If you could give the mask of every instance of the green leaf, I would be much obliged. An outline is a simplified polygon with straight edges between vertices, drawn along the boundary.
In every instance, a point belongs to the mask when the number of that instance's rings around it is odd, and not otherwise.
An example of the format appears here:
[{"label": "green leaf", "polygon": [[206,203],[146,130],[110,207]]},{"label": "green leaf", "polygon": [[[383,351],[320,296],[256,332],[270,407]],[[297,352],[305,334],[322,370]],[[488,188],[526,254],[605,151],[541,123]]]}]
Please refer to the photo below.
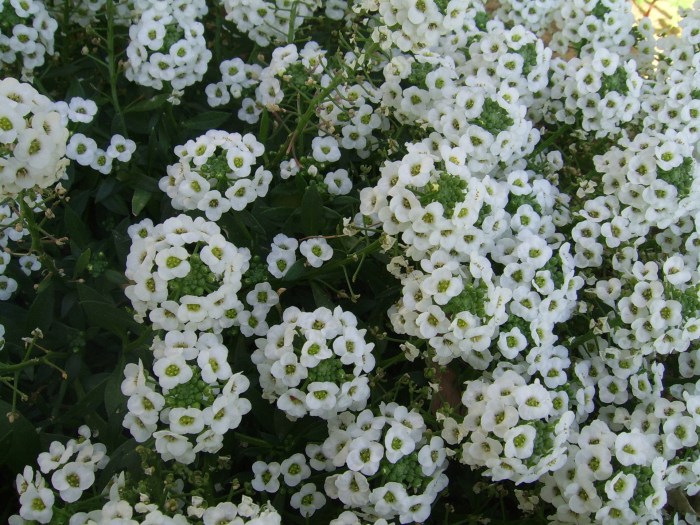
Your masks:
[{"label": "green leaf", "polygon": [[111,332],[124,340],[127,336],[128,332],[138,330],[140,325],[122,308],[117,306],[107,297],[95,290],[83,284],[78,284],[77,287],[80,300],[80,304],[90,324],[98,326]]},{"label": "green leaf", "polygon": [[182,123],[186,129],[200,130],[206,130],[215,129],[222,125],[231,115],[229,112],[217,111],[207,111],[198,114]]},{"label": "green leaf", "polygon": [[260,126],[259,140],[262,144],[266,143],[269,131],[269,125],[270,121],[268,109],[264,108],[263,109],[261,117]]},{"label": "green leaf", "polygon": [[[109,462],[105,468],[98,473],[99,478],[97,482],[98,489],[103,489],[108,483],[114,475],[122,471],[131,472],[140,472],[141,459],[136,450],[141,444],[132,439],[128,439],[118,446],[114,451],[109,453]],[[102,438],[103,442],[106,439]]]},{"label": "green leaf", "polygon": [[137,102],[133,104],[128,106],[124,109],[124,113],[131,113],[149,111],[160,108],[166,104],[169,96],[168,94],[159,94],[149,99]]},{"label": "green leaf", "polygon": [[[60,415],[64,421],[75,419],[79,421],[84,421],[89,416],[97,416],[96,412],[103,402],[105,388],[109,377],[104,377],[98,382],[77,401],[77,403],[73,404]],[[69,376],[72,375],[69,369]]]},{"label": "green leaf", "polygon": [[14,419],[11,423],[8,416],[12,411],[12,406],[8,403],[0,400],[0,465],[7,465],[12,471],[21,471],[25,465],[35,463],[39,447],[39,436],[35,428],[29,420],[18,411],[14,412]]},{"label": "green leaf", "polygon": [[304,260],[297,260],[292,266],[281,280],[285,282],[295,281],[301,278],[306,272]]},{"label": "green leaf", "polygon": [[316,305],[319,307],[325,307],[333,310],[337,304],[331,298],[326,290],[319,283],[315,281],[311,281],[310,285],[311,285],[312,294]]},{"label": "green leaf", "polygon": [[323,224],[323,205],[322,200],[315,183],[311,183],[306,190],[302,199],[301,214],[300,218],[302,231],[307,235],[317,235],[321,233]]},{"label": "green leaf", "polygon": [[95,197],[95,202],[102,202],[107,199],[115,193],[118,182],[115,178],[105,178],[100,184],[97,190]]},{"label": "green leaf", "polygon": [[130,212],[122,196],[115,194],[110,196],[106,199],[101,202],[104,207],[110,211],[116,214],[124,216],[128,216]]},{"label": "green leaf", "polygon": [[92,253],[90,248],[83,251],[76,261],[74,269],[73,278],[77,279],[80,274],[84,271],[91,258],[91,253]]},{"label": "green leaf", "polygon": [[134,216],[138,216],[148,203],[151,199],[152,193],[143,189],[137,188],[134,192],[132,199],[132,204],[131,209]]},{"label": "green leaf", "polygon": [[35,299],[29,309],[25,323],[25,331],[30,333],[33,329],[38,328],[45,332],[50,325],[53,319],[53,314],[55,298],[53,282],[49,279],[42,282]]},{"label": "green leaf", "polygon": [[121,363],[109,377],[105,385],[104,398],[104,404],[110,424],[117,419],[120,426],[124,416],[126,404],[126,400],[121,391],[121,384],[124,378],[123,367]]},{"label": "green leaf", "polygon": [[88,244],[91,236],[89,230],[82,219],[71,206],[65,206],[64,218],[65,230],[68,236],[77,246],[82,248]]}]

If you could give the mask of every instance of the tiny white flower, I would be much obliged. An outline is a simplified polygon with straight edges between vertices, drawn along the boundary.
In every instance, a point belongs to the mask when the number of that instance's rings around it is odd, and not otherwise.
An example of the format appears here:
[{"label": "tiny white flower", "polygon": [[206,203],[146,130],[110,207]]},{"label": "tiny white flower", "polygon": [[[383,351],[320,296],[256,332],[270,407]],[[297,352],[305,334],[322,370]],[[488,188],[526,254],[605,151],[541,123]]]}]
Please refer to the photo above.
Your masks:
[{"label": "tiny white flower", "polygon": [[333,250],[326,240],[325,238],[317,237],[316,238],[308,239],[300,243],[299,248],[302,255],[306,258],[309,265],[315,268],[319,268],[325,262],[331,259],[333,255]]}]

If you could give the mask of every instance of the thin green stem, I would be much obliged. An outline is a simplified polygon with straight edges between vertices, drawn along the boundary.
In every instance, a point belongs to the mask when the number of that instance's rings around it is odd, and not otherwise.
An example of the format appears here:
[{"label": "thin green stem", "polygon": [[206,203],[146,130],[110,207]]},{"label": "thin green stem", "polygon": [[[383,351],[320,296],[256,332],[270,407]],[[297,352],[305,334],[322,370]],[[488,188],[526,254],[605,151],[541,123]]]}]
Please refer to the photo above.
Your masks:
[{"label": "thin green stem", "polygon": [[264,440],[238,432],[234,432],[234,436],[241,441],[254,445],[266,448],[273,448],[271,444]]},{"label": "thin green stem", "polygon": [[338,76],[333,79],[330,85],[324,89],[310,102],[306,111],[300,118],[296,127],[286,142],[280,149],[273,163],[274,166],[278,166],[284,155],[287,155],[300,134],[305,130],[309,122],[315,114],[318,104],[325,100],[327,96],[331,94],[343,80],[342,76]]},{"label": "thin green stem", "polygon": [[545,140],[539,143],[536,148],[529,156],[530,158],[534,158],[542,152],[553,143],[561,136],[568,132],[572,129],[572,125],[566,124],[561,126],[555,131]]},{"label": "thin green stem", "polygon": [[107,20],[107,42],[108,60],[107,64],[108,68],[110,85],[111,96],[113,107],[120,122],[121,132],[124,136],[128,138],[128,133],[123,113],[121,109],[117,93],[117,70],[116,57],[114,47],[114,19],[115,11],[114,0],[107,0],[106,6]]},{"label": "thin green stem", "polygon": [[304,277],[312,277],[316,274],[320,273],[324,273],[337,268],[343,267],[352,262],[356,262],[360,258],[372,253],[379,251],[381,247],[381,240],[375,240],[362,249],[341,260],[333,261],[328,264],[307,273]]}]

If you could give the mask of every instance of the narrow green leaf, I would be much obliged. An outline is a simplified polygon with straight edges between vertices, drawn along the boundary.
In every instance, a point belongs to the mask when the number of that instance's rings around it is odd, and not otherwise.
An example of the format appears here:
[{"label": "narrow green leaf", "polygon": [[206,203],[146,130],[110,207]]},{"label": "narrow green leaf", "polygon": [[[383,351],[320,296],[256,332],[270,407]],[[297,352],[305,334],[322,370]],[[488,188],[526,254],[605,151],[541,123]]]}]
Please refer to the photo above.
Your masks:
[{"label": "narrow green leaf", "polygon": [[134,216],[138,216],[148,203],[151,199],[152,193],[143,189],[137,188],[134,192],[132,199],[132,205],[131,209]]},{"label": "narrow green leaf", "polygon": [[323,221],[323,205],[322,200],[315,183],[311,183],[306,190],[302,199],[301,216],[301,227],[303,232],[307,235],[317,235],[322,231]]},{"label": "narrow green leaf", "polygon": [[268,136],[269,130],[269,124],[270,122],[269,113],[266,108],[263,108],[261,117],[260,126],[259,141],[263,144],[265,144]]},{"label": "narrow green leaf", "polygon": [[83,284],[79,284],[77,287],[80,300],[80,304],[90,324],[98,326],[111,332],[123,339],[127,337],[127,333],[138,329],[139,325],[124,309],[117,306],[97,291]]},{"label": "narrow green leaf", "polygon": [[91,258],[91,249],[89,248],[83,251],[76,261],[74,269],[73,278],[77,279],[80,274],[84,271]]},{"label": "narrow green leaf", "polygon": [[67,235],[77,246],[81,248],[88,244],[91,236],[89,230],[81,218],[71,206],[66,206],[65,208],[64,217],[65,231]]},{"label": "narrow green leaf", "polygon": [[333,310],[336,305],[332,300],[326,289],[324,289],[322,285],[315,281],[311,281],[310,285],[311,285],[312,294],[316,305],[320,307],[325,307]]},{"label": "narrow green leaf", "polygon": [[53,320],[53,314],[55,298],[53,282],[49,279],[43,281],[33,302],[29,309],[25,323],[25,331],[30,333],[33,329],[38,328],[45,332],[48,328]]},{"label": "narrow green leaf", "polygon": [[169,96],[168,94],[159,94],[149,99],[137,102],[133,104],[128,106],[124,109],[124,113],[131,113],[149,111],[159,108],[166,104]]},{"label": "narrow green leaf", "polygon": [[190,118],[183,123],[183,126],[188,129],[199,130],[204,130],[215,129],[225,122],[231,115],[229,112],[217,111],[207,111],[198,114]]},{"label": "narrow green leaf", "polygon": [[0,465],[7,465],[11,470],[19,472],[26,465],[35,463],[39,447],[39,437],[35,428],[27,418],[17,411],[13,414],[13,423],[9,419],[13,407],[8,403],[0,400]]}]

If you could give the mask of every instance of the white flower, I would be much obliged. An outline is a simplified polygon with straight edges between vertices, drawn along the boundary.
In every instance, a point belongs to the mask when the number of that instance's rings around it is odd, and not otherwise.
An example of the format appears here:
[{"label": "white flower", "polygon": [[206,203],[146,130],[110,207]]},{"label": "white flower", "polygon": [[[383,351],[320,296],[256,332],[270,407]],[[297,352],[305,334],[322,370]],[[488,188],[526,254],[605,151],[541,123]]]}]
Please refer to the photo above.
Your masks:
[{"label": "white flower", "polygon": [[337,140],[331,136],[327,136],[325,137],[315,137],[312,142],[312,155],[317,162],[327,162],[331,163],[339,160],[341,155]]},{"label": "white flower", "polygon": [[106,152],[108,156],[121,162],[129,162],[133,153],[136,151],[136,143],[132,140],[126,138],[119,134],[116,134],[111,137],[110,144]]},{"label": "white flower", "polygon": [[534,442],[537,434],[536,429],[530,425],[521,425],[507,430],[504,435],[504,453],[506,457],[511,458],[526,459],[533,455]]},{"label": "white flower", "polygon": [[66,448],[60,441],[53,441],[49,447],[49,451],[40,453],[37,459],[37,462],[42,473],[46,474],[66,463],[74,451],[71,447]]},{"label": "white flower", "polygon": [[279,477],[281,470],[280,464],[276,462],[265,463],[264,461],[257,461],[253,463],[252,468],[254,478],[251,483],[254,489],[259,492],[265,492],[274,493],[278,491],[280,486]]},{"label": "white flower", "polygon": [[54,488],[59,491],[61,499],[68,503],[75,502],[81,497],[82,493],[94,483],[95,477],[93,469],[83,463],[75,462],[71,462],[65,464],[62,468],[55,471],[52,476],[51,481]]},{"label": "white flower", "polygon": [[308,465],[307,465],[305,456],[300,453],[296,453],[283,461],[280,466],[280,470],[284,477],[284,481],[287,486],[292,487],[296,486],[311,475],[311,471]]},{"label": "white flower", "polygon": [[374,509],[378,515],[383,516],[387,518],[399,513],[403,513],[407,511],[409,502],[407,492],[405,488],[402,484],[395,482],[389,482],[382,486],[371,491],[370,498],[370,503],[374,505]]},{"label": "white flower", "polygon": [[348,448],[348,453],[346,459],[346,463],[349,469],[353,471],[358,471],[365,475],[370,476],[374,475],[379,469],[380,462],[384,455],[384,447],[379,443],[369,440],[367,437],[361,436],[354,439]]},{"label": "white flower", "polygon": [[332,195],[347,195],[352,189],[352,181],[346,169],[339,169],[338,170],[332,171],[326,174],[324,181],[328,188],[328,192]]},{"label": "white flower", "polygon": [[331,259],[333,255],[333,250],[326,240],[321,237],[317,237],[300,242],[299,249],[302,255],[306,258],[309,265],[315,268],[319,268],[323,263]]},{"label": "white flower", "polygon": [[634,429],[631,433],[625,432],[618,434],[615,440],[615,455],[618,461],[624,466],[637,465],[648,465],[656,455],[647,435],[636,429]]},{"label": "white flower", "polygon": [[312,515],[319,509],[325,505],[326,499],[324,495],[316,490],[316,486],[312,483],[307,483],[301,487],[300,491],[292,495],[290,499],[290,504],[293,508],[298,509],[302,516],[307,517]]},{"label": "white flower", "polygon": [[166,430],[154,432],[153,436],[156,438],[155,446],[156,450],[166,462],[172,458],[181,463],[188,464],[193,462],[196,457],[193,446],[186,437]]},{"label": "white flower", "polygon": [[191,378],[193,374],[191,367],[186,364],[185,359],[181,356],[166,356],[155,361],[153,365],[153,370],[155,374],[159,379],[160,386],[165,389],[171,389],[180,384],[188,382]]},{"label": "white flower", "polygon": [[94,101],[77,97],[73,97],[68,104],[68,118],[73,122],[90,123],[98,110],[96,103]]},{"label": "white flower", "polygon": [[[347,471],[339,475],[329,476],[326,480],[326,493],[335,498],[337,497],[342,503],[357,508],[365,505],[369,502],[370,490],[370,486],[366,477],[362,474],[358,472]],[[331,494],[334,489],[337,494]]]},{"label": "white flower", "polygon": [[98,147],[96,142],[92,139],[80,133],[75,133],[67,144],[66,155],[69,159],[74,160],[84,166],[89,166],[94,161]]},{"label": "white flower", "polygon": [[388,461],[395,463],[403,457],[411,453],[415,449],[416,443],[411,434],[410,430],[403,425],[395,424],[387,431],[384,439],[385,455]]},{"label": "white flower", "polygon": [[26,275],[30,275],[31,273],[40,269],[41,267],[41,263],[38,258],[34,255],[22,255],[19,259],[20,270]]},{"label": "white flower", "polygon": [[514,399],[518,408],[518,413],[521,418],[525,420],[546,419],[550,414],[553,408],[551,398],[547,389],[538,383],[528,385],[523,385],[517,388],[514,393]]},{"label": "white flower", "polygon": [[436,469],[441,467],[446,459],[447,454],[443,439],[437,436],[433,436],[428,444],[424,445],[420,450],[418,454],[418,458],[423,474],[427,476],[432,476]]},{"label": "white flower", "polygon": [[336,412],[337,396],[340,389],[336,384],[329,382],[319,382],[317,381],[312,383],[307,387],[306,404],[311,415],[317,415],[322,417],[327,414]]},{"label": "white flower", "polygon": [[607,496],[612,500],[618,500],[627,501],[631,499],[634,494],[637,483],[637,480],[633,473],[627,474],[620,472],[607,481],[605,485],[605,491]]},{"label": "white flower", "polygon": [[228,362],[228,349],[223,345],[218,344],[206,348],[200,351],[197,357],[197,362],[200,368],[202,379],[209,384],[215,384],[219,381],[226,381],[232,376],[232,369]]},{"label": "white flower", "polygon": [[204,428],[205,423],[201,410],[193,407],[186,408],[180,407],[172,408],[168,414],[168,418],[170,423],[170,429],[173,433],[182,434],[199,434]]},{"label": "white flower", "polygon": [[31,486],[20,496],[20,503],[21,505],[19,513],[22,518],[30,521],[34,520],[40,523],[45,524],[50,522],[53,515],[53,506],[55,499],[54,493],[46,487],[38,488]]},{"label": "white flower", "polygon": [[698,442],[698,435],[696,431],[696,423],[692,417],[683,415],[676,414],[664,421],[663,428],[665,436],[665,443],[667,447],[672,450],[677,450],[683,448],[689,448],[695,446]]},{"label": "white flower", "polygon": [[130,396],[127,402],[127,407],[130,413],[136,416],[145,424],[157,424],[159,413],[164,406],[165,400],[161,394],[145,388]]}]

